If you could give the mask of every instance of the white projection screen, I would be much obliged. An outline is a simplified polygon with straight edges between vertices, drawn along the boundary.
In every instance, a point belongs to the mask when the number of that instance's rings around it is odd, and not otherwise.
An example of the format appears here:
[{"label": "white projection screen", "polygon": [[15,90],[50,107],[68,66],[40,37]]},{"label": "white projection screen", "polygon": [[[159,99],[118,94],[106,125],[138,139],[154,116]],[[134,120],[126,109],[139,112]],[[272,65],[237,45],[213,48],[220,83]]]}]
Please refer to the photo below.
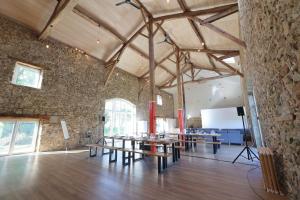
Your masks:
[{"label": "white projection screen", "polygon": [[[202,110],[201,111],[202,123],[202,127],[205,128],[210,128],[229,129],[242,129],[243,127],[242,121],[242,117],[237,115],[237,111],[236,107],[232,107],[230,108],[206,109]],[[246,116],[244,116],[245,124],[246,122]],[[247,126],[246,123],[245,126]]]}]

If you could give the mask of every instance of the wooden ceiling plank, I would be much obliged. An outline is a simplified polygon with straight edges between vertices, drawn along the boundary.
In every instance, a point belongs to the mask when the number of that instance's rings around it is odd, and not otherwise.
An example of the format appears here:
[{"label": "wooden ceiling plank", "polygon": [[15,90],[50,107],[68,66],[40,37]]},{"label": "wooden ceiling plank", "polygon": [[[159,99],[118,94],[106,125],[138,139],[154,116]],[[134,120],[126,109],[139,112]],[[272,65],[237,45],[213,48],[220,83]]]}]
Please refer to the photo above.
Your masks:
[{"label": "wooden ceiling plank", "polygon": [[59,0],[51,16],[46,24],[46,25],[39,35],[39,39],[42,40],[46,39],[50,34],[53,29],[54,29],[56,24],[64,18],[67,14],[71,12],[74,7],[78,4],[79,0],[61,0],[60,2]]}]

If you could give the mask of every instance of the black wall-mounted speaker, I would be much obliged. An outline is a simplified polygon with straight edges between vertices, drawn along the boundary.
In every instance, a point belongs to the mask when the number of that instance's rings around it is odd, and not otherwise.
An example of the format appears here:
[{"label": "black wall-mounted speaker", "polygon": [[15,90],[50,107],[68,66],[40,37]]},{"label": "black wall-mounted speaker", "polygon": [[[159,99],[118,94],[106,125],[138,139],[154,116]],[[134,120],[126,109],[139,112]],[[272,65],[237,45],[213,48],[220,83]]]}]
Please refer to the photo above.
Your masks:
[{"label": "black wall-mounted speaker", "polygon": [[244,111],[243,107],[237,107],[237,112],[238,116],[244,116]]},{"label": "black wall-mounted speaker", "polygon": [[102,116],[102,120],[104,123],[105,119],[105,116]]}]

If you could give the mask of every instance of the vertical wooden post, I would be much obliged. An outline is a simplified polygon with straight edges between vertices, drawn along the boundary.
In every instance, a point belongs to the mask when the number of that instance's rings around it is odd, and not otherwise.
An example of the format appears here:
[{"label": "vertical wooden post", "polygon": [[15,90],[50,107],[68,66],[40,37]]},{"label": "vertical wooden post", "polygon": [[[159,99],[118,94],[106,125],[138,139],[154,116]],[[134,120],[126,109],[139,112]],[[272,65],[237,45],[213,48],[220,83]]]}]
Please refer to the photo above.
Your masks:
[{"label": "vertical wooden post", "polygon": [[183,122],[184,120],[183,126],[184,128],[188,128],[185,126],[187,126],[187,122],[186,109],[186,105],[185,90],[183,80],[183,74],[181,74],[181,78],[182,82],[181,83],[182,87],[180,88],[182,88],[182,92],[183,106],[182,105],[183,109],[184,117]]},{"label": "vertical wooden post", "polygon": [[[150,136],[151,136],[155,137],[156,131],[156,104],[155,85],[155,76],[154,72],[155,68],[154,51],[153,31],[153,21],[150,17],[149,20],[149,64],[150,84],[150,92],[149,111],[149,130]],[[150,147],[152,151],[156,151],[156,147],[154,144]]]},{"label": "vertical wooden post", "polygon": [[178,47],[176,50],[176,64],[177,82],[177,87],[178,105],[178,122],[181,138],[182,139],[183,139],[184,127],[184,118],[183,101],[182,83],[182,81],[180,71],[180,53]]}]

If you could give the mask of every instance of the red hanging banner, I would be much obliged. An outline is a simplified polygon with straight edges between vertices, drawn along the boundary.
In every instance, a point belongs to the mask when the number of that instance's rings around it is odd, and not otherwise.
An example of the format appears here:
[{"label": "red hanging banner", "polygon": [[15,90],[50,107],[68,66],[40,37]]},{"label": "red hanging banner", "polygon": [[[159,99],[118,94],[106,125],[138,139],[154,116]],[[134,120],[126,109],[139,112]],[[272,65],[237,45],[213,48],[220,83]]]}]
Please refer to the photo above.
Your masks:
[{"label": "red hanging banner", "polygon": [[[154,101],[150,101],[149,104],[149,129],[150,137],[152,136],[154,139],[156,132],[156,102]],[[152,144],[151,146],[151,150],[152,152],[156,152],[156,144],[154,143],[150,143]]]},{"label": "red hanging banner", "polygon": [[[183,140],[184,140],[184,135],[183,137],[184,131],[184,114],[183,109],[178,109],[178,122],[179,128],[180,134],[179,132],[180,136],[180,139]],[[181,143],[184,144],[184,143],[185,142]]]}]

